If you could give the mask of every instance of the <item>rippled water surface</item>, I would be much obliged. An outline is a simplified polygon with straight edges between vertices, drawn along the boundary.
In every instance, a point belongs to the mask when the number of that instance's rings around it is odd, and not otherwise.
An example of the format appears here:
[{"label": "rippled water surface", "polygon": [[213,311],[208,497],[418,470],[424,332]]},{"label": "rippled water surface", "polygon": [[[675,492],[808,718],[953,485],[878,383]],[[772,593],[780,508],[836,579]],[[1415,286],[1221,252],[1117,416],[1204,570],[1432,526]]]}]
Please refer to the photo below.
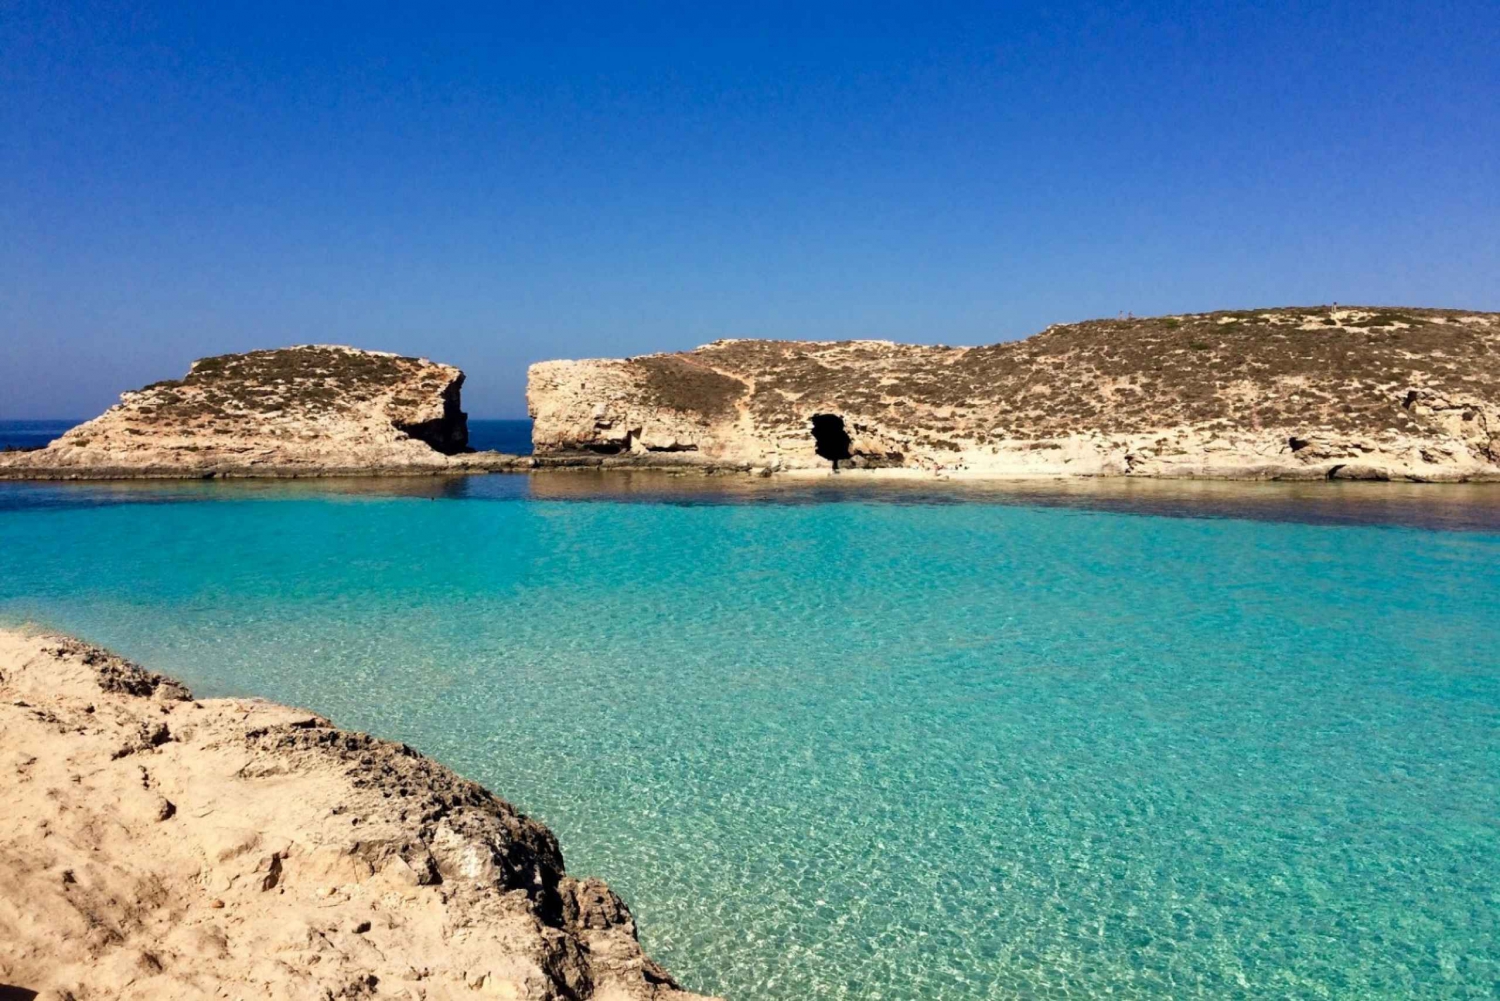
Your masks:
[{"label": "rippled water surface", "polygon": [[557,830],[573,872],[603,874],[634,906],[647,948],[692,987],[741,999],[1495,997],[1500,980],[1500,493],[1454,488],[1293,491],[1252,487],[1100,492],[1064,487],[1003,492],[698,486],[560,474],[440,483],[77,487],[0,484],[0,622],[35,621],[98,641],[188,681],[202,694],[252,693],[315,707],[344,723],[410,742],[491,786]]}]

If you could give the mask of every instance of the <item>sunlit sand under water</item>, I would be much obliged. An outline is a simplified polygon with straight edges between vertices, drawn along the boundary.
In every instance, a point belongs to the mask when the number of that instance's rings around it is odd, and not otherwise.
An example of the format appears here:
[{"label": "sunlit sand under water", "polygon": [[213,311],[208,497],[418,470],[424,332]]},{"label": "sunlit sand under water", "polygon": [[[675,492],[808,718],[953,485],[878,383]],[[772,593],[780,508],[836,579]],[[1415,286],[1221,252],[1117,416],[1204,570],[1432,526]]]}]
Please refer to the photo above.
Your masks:
[{"label": "sunlit sand under water", "polygon": [[979,487],[880,485],[848,478],[811,483],[572,473],[380,482],[0,485],[0,622],[36,621],[113,647],[208,693],[251,693],[314,707],[341,722],[414,744],[496,789],[556,829],[573,871],[605,876],[634,906],[647,949],[692,987],[740,998],[1491,998],[1500,983],[1500,489],[1476,486],[1049,483]]}]

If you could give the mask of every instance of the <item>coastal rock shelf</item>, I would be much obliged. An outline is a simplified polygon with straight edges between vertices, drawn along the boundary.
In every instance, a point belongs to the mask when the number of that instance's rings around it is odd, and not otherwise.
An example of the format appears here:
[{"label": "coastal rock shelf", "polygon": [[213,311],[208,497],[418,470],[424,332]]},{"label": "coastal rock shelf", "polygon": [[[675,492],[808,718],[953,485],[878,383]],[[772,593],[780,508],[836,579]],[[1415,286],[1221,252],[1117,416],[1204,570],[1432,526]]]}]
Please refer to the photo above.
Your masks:
[{"label": "coastal rock shelf", "polygon": [[1134,476],[1248,479],[1396,479],[1446,481],[1500,479],[1500,315],[1434,309],[1317,307],[1094,321],[1053,327],[1025,340],[972,348],[905,345],[882,341],[817,342],[724,340],[687,352],[610,360],[550,361],[531,366],[528,387],[537,462],[589,454],[653,463],[735,465],[771,471],[851,468],[961,476]]},{"label": "coastal rock shelf", "polygon": [[64,638],[0,631],[0,765],[6,772],[7,809],[0,812],[0,994],[73,1001],[226,997],[439,999],[477,996],[544,999],[691,1000],[639,947],[630,911],[601,881],[568,877],[552,832],[488,792],[407,747],[337,728],[307,712],[246,698],[195,701],[183,687],[96,648]]}]

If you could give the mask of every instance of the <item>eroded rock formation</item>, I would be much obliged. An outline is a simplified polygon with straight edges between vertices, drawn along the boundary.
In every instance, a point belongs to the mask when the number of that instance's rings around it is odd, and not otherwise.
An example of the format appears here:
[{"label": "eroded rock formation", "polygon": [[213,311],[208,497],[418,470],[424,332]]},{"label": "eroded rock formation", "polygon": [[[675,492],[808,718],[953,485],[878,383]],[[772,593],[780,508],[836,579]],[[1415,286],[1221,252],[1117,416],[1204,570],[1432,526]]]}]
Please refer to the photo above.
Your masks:
[{"label": "eroded rock formation", "polygon": [[341,729],[308,712],[244,698],[194,701],[182,686],[94,647],[60,637],[0,631],[0,763],[7,803],[0,813],[0,993],[75,1001],[240,997],[441,999],[477,997],[689,1001],[668,975],[641,952],[630,910],[602,881],[569,877],[552,832],[493,795],[407,747]]},{"label": "eroded rock formation", "polygon": [[812,342],[727,340],[686,352],[613,360],[553,361],[531,366],[527,391],[539,461],[582,454],[791,470],[831,468],[813,422],[840,420],[850,439],[846,466],[974,476],[1130,475],[1241,478],[1391,478],[1453,480],[1500,478],[1500,315],[1443,310],[1318,307],[1095,321],[1054,327],[1025,340],[972,348],[918,346],[879,341]]},{"label": "eroded rock formation", "polygon": [[164,381],[122,395],[120,403],[99,417],[77,427],[40,451],[0,455],[0,475],[159,476],[226,475],[312,475],[322,473],[441,471],[466,465],[467,423],[459,398],[464,376],[457,368],[414,358],[337,346],[303,346],[200,359],[182,379]]}]

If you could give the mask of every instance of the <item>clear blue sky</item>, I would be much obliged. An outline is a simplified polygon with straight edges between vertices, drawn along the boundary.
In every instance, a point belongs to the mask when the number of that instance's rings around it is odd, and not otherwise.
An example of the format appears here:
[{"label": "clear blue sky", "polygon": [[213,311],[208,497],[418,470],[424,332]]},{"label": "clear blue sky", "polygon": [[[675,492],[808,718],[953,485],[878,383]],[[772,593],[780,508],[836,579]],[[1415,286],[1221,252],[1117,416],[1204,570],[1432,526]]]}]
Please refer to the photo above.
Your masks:
[{"label": "clear blue sky", "polygon": [[466,407],[477,416],[522,415],[525,364],[548,357],[617,355],[687,347],[723,336],[874,337],[949,343],[985,343],[1092,316],[1336,301],[1500,308],[1500,6],[1495,0],[1292,4],[749,3],[591,4],[64,3],[0,2],[0,417],[92,416],[124,389],[181,373],[199,355],[304,342],[337,342],[431,356],[467,370]]}]

